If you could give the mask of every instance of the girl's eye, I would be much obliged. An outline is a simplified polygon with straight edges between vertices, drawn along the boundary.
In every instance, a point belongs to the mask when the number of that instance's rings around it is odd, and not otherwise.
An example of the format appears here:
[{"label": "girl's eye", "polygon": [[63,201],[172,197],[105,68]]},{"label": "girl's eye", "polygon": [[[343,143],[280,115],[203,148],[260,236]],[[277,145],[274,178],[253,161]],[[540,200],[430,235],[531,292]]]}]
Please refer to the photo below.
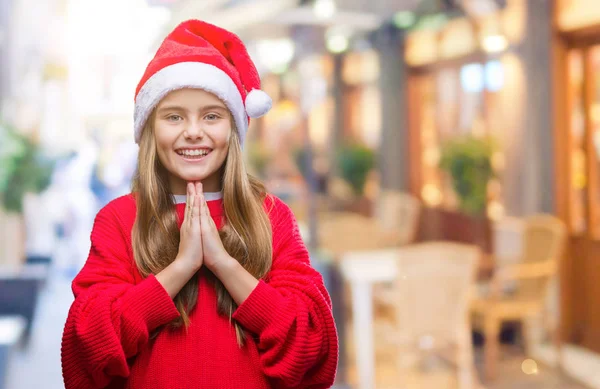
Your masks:
[{"label": "girl's eye", "polygon": [[181,116],[177,115],[171,115],[167,117],[167,120],[170,121],[174,122],[181,121],[183,118]]},{"label": "girl's eye", "polygon": [[219,118],[218,115],[214,114],[209,114],[205,116],[205,120],[206,119],[210,121],[217,120]]}]

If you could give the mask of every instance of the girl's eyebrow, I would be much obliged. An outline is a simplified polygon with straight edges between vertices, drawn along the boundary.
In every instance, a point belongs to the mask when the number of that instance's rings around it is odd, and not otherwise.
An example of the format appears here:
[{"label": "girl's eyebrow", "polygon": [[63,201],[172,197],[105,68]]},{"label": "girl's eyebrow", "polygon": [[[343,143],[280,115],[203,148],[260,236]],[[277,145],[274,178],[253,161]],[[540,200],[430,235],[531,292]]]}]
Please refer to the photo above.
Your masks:
[{"label": "girl's eyebrow", "polygon": [[[161,113],[165,111],[186,111],[186,109],[180,106],[174,105],[167,105],[158,109],[158,113]],[[200,111],[219,110],[225,111],[228,109],[222,105],[215,104],[213,105],[206,106],[201,108]]]},{"label": "girl's eyebrow", "polygon": [[203,111],[214,110],[227,110],[227,108],[221,105],[213,104],[215,105],[210,105],[202,108],[201,110]]},{"label": "girl's eyebrow", "polygon": [[185,109],[179,106],[173,105],[168,105],[158,109],[158,113],[161,113],[165,111],[185,111]]}]

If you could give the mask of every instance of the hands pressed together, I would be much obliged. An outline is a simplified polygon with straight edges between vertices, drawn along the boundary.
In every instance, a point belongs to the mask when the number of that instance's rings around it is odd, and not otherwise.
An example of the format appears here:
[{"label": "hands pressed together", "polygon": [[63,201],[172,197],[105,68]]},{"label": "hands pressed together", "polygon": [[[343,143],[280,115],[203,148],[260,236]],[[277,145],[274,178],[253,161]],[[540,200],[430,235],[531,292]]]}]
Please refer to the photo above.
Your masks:
[{"label": "hands pressed together", "polygon": [[172,298],[176,296],[188,280],[204,265],[220,280],[238,305],[243,303],[258,284],[258,280],[241,266],[236,259],[232,258],[225,249],[222,242],[216,225],[211,216],[203,194],[201,182],[188,183],[187,190],[187,199],[183,222],[180,231],[180,241],[178,254],[172,264],[156,275],[157,279]]},{"label": "hands pressed together", "polygon": [[196,270],[200,269],[202,265],[206,265],[208,269],[214,272],[218,266],[226,264],[233,259],[229,255],[222,244],[217,227],[211,216],[203,194],[202,183],[198,182],[187,184],[187,199],[183,223],[180,230],[180,242],[177,260],[184,262],[192,266]]}]

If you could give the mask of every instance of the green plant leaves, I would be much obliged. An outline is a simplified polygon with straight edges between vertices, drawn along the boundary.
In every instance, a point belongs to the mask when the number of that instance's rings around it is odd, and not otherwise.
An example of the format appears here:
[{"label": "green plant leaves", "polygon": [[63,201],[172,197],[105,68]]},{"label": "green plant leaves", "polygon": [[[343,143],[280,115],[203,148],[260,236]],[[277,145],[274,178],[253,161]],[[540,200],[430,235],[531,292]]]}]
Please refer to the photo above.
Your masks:
[{"label": "green plant leaves", "polygon": [[18,133],[13,129],[5,125],[0,125],[0,198],[2,205],[7,211],[22,213],[24,195],[28,192],[38,193],[49,187],[54,161],[46,157],[38,145],[28,138]]},{"label": "green plant leaves", "polygon": [[8,127],[0,125],[0,193],[3,193],[6,189],[12,173],[16,167],[16,162],[25,154],[25,148],[22,139],[11,130]]},{"label": "green plant leaves", "polygon": [[375,156],[373,150],[363,145],[347,145],[340,148],[338,152],[337,158],[339,170],[342,178],[348,182],[356,195],[362,195],[368,174],[373,168],[375,164]]},{"label": "green plant leaves", "polygon": [[440,163],[440,168],[448,173],[452,179],[452,186],[459,199],[460,210],[468,214],[479,215],[485,213],[487,205],[487,188],[489,181],[496,175],[490,162],[496,146],[490,138],[482,138],[469,135],[464,137],[456,138],[443,145]]}]

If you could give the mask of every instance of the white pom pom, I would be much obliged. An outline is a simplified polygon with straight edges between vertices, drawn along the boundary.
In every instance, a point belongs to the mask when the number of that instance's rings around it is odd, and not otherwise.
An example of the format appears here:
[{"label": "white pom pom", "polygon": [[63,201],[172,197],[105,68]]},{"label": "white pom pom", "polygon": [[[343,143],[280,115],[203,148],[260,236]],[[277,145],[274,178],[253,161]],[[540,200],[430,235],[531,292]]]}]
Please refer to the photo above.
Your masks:
[{"label": "white pom pom", "polygon": [[272,105],[272,100],[265,92],[261,90],[254,89],[250,91],[246,97],[245,102],[246,112],[250,118],[258,118],[264,115],[271,109]]}]

